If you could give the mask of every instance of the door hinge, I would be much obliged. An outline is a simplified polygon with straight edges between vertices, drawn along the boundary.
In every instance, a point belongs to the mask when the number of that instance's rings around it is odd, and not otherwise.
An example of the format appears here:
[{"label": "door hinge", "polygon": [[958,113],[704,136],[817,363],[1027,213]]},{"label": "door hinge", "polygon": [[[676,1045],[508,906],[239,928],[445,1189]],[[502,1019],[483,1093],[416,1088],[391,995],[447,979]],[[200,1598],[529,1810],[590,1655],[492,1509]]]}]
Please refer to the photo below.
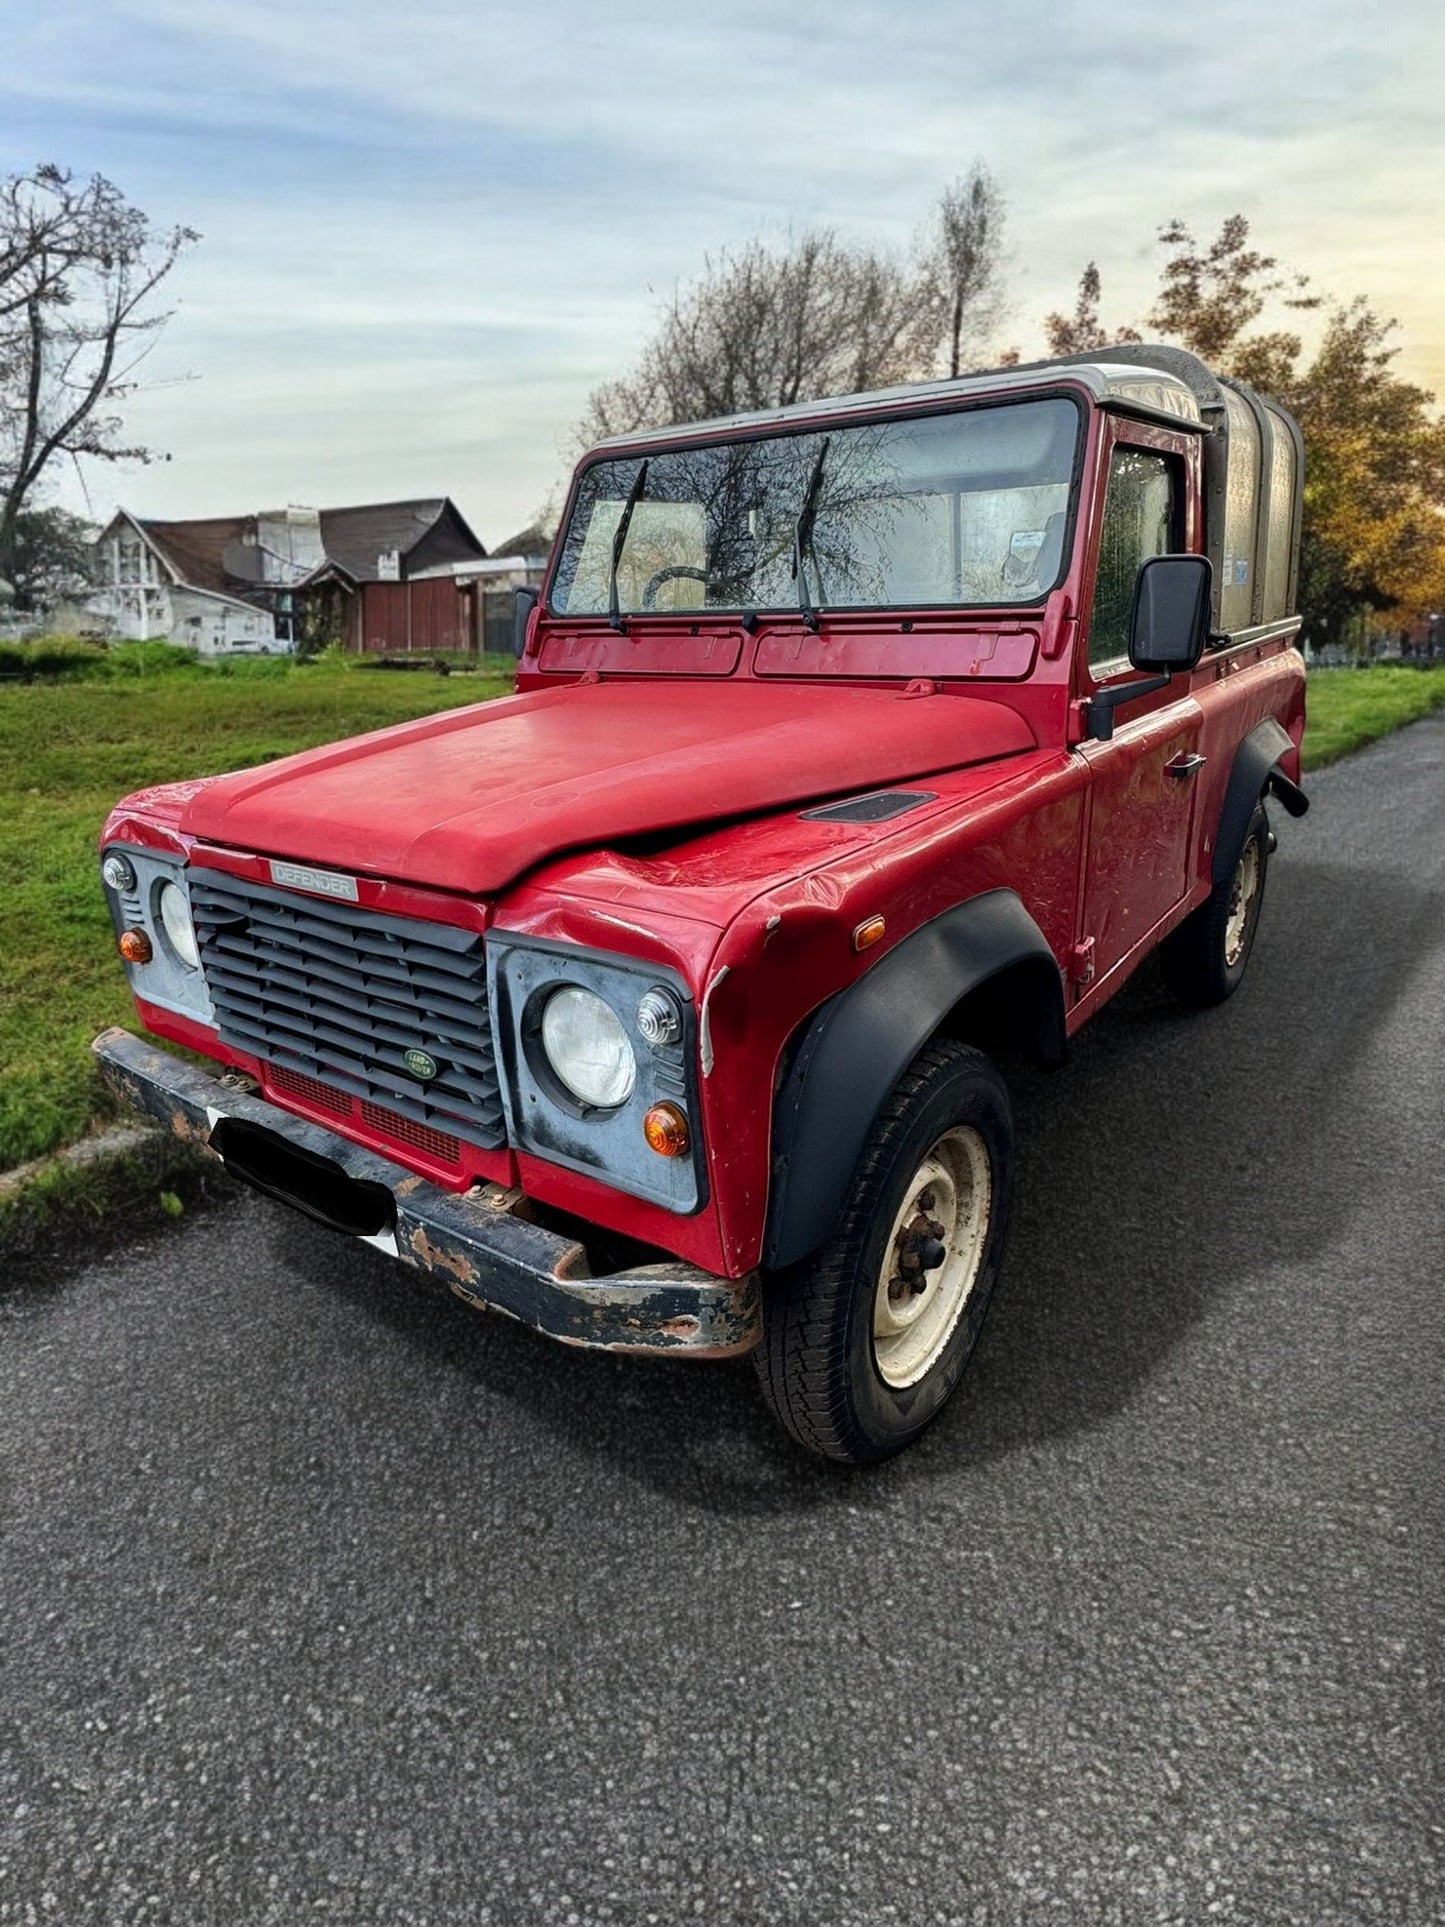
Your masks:
[{"label": "door hinge", "polygon": [[1069,975],[1072,982],[1085,986],[1092,981],[1095,973],[1094,951],[1095,939],[1091,936],[1074,945],[1070,954],[1070,964]]}]

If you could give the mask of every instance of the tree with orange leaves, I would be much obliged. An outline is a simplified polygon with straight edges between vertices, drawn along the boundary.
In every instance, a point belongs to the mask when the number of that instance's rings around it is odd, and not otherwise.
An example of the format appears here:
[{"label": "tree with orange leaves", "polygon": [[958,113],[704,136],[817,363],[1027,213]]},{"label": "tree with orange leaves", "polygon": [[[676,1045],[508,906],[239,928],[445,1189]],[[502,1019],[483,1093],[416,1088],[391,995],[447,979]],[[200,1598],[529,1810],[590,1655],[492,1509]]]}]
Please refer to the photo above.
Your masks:
[{"label": "tree with orange leaves", "polygon": [[[1233,376],[1281,401],[1300,421],[1307,454],[1299,600],[1311,638],[1320,643],[1337,640],[1350,617],[1362,609],[1439,607],[1445,600],[1445,425],[1434,410],[1434,396],[1394,373],[1396,323],[1377,314],[1364,298],[1329,306],[1322,336],[1311,357],[1291,325],[1255,326],[1281,309],[1293,314],[1326,306],[1306,281],[1249,245],[1249,222],[1234,213],[1209,243],[1200,243],[1184,223],[1172,220],[1159,233],[1166,250],[1158,296],[1145,322],[1153,337],[1177,341],[1222,374]],[[1098,323],[1101,277],[1092,261],[1083,272],[1074,316],[1050,315],[1045,324],[1052,353],[1093,352],[1112,341],[1140,339],[1132,328],[1106,335]]]}]

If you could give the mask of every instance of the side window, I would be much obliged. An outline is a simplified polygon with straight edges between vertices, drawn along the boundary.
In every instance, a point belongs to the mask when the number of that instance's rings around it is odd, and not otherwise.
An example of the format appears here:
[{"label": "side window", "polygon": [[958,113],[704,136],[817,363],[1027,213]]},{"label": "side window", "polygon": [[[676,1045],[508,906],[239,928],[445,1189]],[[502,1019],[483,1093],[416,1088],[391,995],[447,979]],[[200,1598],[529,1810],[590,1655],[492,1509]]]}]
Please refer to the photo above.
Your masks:
[{"label": "side window", "polygon": [[1096,675],[1116,669],[1127,661],[1128,627],[1139,566],[1149,557],[1174,551],[1179,545],[1179,486],[1175,459],[1151,451],[1120,445],[1113,449],[1104,510],[1096,585],[1088,632],[1088,663]]}]

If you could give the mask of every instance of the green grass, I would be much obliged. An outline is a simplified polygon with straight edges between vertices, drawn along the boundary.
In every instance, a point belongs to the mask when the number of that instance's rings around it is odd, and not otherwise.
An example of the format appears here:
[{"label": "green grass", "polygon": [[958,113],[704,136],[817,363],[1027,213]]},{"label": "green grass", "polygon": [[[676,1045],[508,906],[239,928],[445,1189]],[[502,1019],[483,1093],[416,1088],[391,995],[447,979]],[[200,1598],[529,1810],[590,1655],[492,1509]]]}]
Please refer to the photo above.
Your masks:
[{"label": "green grass", "polygon": [[[51,1157],[38,1166],[0,1174],[0,1250],[6,1261],[88,1244],[105,1225],[137,1231],[183,1215],[191,1204],[224,1191],[228,1182],[216,1164],[197,1149],[159,1130],[148,1134],[122,1125],[104,1138],[94,1138],[70,1156]],[[93,1145],[98,1155],[79,1157]]]},{"label": "green grass", "polygon": [[1383,664],[1363,669],[1337,669],[1312,672],[1307,687],[1307,724],[1302,760],[1305,770],[1320,768],[1445,705],[1445,664],[1422,667]]},{"label": "green grass", "polygon": [[[275,658],[197,667],[172,665],[165,653],[140,645],[94,680],[0,683],[0,875],[5,879],[0,962],[0,1171],[74,1141],[113,1111],[91,1068],[89,1040],[107,1024],[135,1022],[97,877],[96,840],[107,811],[122,795],[144,785],[260,763],[305,747],[503,692],[501,677],[370,673],[335,660],[300,666]],[[1445,668],[1380,667],[1315,673],[1310,679],[1304,767],[1317,768],[1445,703]]]},{"label": "green grass", "polygon": [[495,677],[356,673],[347,665],[261,660],[123,674],[100,680],[0,684],[0,877],[4,878],[0,955],[0,1171],[74,1141],[113,1110],[91,1067],[89,1040],[107,1024],[136,1022],[98,880],[97,837],[108,810],[121,796],[144,785],[261,763],[303,748],[501,693],[509,686]]}]

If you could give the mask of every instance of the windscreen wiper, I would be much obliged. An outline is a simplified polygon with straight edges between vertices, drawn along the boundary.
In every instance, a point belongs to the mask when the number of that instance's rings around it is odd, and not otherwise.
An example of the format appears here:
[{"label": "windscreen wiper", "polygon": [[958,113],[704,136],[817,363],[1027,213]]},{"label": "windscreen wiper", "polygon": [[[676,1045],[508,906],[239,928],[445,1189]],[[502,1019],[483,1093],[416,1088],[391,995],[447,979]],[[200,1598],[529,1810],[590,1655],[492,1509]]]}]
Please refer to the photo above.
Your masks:
[{"label": "windscreen wiper", "polygon": [[804,551],[811,538],[824,466],[830,438],[824,436],[814,464],[802,506],[794,528],[793,571],[797,582],[798,600],[804,625],[816,633],[819,627],[818,619],[809,597],[804,556]]},{"label": "windscreen wiper", "polygon": [[649,463],[644,459],[640,464],[635,480],[625,502],[613,540],[609,581],[609,620],[613,629],[625,633],[626,625],[620,612],[618,584],[618,571],[633,511],[644,493]]}]

